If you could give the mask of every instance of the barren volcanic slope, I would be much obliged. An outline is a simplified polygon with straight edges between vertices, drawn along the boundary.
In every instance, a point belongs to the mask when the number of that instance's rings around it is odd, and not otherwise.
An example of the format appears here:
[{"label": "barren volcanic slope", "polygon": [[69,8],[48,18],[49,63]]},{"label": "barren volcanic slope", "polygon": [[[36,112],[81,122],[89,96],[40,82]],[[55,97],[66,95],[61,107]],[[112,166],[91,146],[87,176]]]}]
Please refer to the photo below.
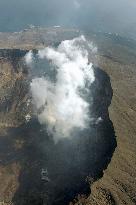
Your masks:
[{"label": "barren volcanic slope", "polygon": [[110,77],[113,90],[113,97],[111,105],[109,109],[111,119],[114,125],[115,131],[117,138],[117,147],[110,163],[102,178],[93,185],[92,192],[88,204],[119,204],[125,204],[132,205],[136,204],[136,124],[136,84],[135,85],[136,77],[136,42],[121,37],[117,35],[99,34],[95,35],[92,35],[93,40],[97,41],[99,50],[99,65],[103,70],[107,72]]},{"label": "barren volcanic slope", "polygon": [[[45,129],[41,128],[34,116],[32,122],[27,124],[25,116],[28,112],[33,115],[29,98],[29,82],[31,78],[29,71],[23,60],[24,56],[29,49],[38,49],[48,45],[52,45],[57,46],[61,40],[74,38],[76,36],[80,35],[80,31],[57,28],[46,29],[38,28],[23,31],[19,33],[7,34],[0,33],[0,73],[1,77],[0,88],[0,164],[0,201],[4,204],[29,205],[48,204],[63,204],[71,199],[79,193],[85,193],[89,194],[88,187],[84,181],[85,177],[89,173],[93,179],[91,181],[91,194],[87,199],[80,195],[71,203],[93,205],[98,204],[102,205],[119,204],[136,204],[136,141],[135,137],[136,131],[135,127],[136,117],[135,113],[136,97],[135,93],[136,89],[135,83],[136,79],[136,43],[131,40],[125,39],[117,35],[105,34],[98,33],[98,34],[87,33],[87,37],[94,42],[98,48],[98,52],[92,59],[95,65],[102,69],[96,68],[97,83],[100,88],[95,90],[94,97],[97,103],[93,106],[94,110],[94,115],[98,115],[99,111],[105,118],[104,123],[98,127],[93,127],[95,135],[97,135],[97,141],[91,145],[91,149],[89,143],[92,143],[85,133],[82,133],[86,138],[77,138],[72,145],[69,142],[66,147],[65,142],[61,142],[60,146],[54,146],[52,141],[47,134]],[[50,171],[53,183],[43,183],[39,174],[43,167],[45,171],[47,165]],[[65,154],[67,157],[71,148],[71,155],[67,158],[70,160],[75,158],[77,151],[82,157],[81,161],[69,166],[65,161]],[[54,160],[61,160],[61,166],[57,166]],[[63,177],[54,178],[58,171]],[[110,104],[109,110],[111,122],[109,118],[107,110]],[[84,161],[87,166],[85,168],[81,166]],[[99,132],[103,130],[103,134],[99,136]],[[64,157],[61,156],[60,152],[64,152]],[[113,88],[113,97],[111,103],[112,92]],[[92,154],[91,150],[98,154]],[[53,171],[49,168],[53,166]],[[54,196],[56,201],[52,201]],[[117,147],[115,150],[116,144],[117,139]],[[111,82],[111,86],[109,78],[110,76]]]}]

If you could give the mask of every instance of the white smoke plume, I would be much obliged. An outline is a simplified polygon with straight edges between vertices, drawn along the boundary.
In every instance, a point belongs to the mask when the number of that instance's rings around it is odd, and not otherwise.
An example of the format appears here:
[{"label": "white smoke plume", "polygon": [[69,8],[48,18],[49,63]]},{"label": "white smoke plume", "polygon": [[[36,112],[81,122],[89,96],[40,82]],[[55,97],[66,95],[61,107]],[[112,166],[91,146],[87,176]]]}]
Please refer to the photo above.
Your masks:
[{"label": "white smoke plume", "polygon": [[30,86],[34,104],[38,112],[38,119],[41,124],[47,124],[48,132],[53,135],[55,141],[61,138],[70,136],[74,128],[78,128],[82,130],[88,127],[90,120],[89,103],[86,101],[81,93],[85,92],[89,92],[88,87],[95,79],[92,63],[89,63],[88,56],[88,52],[84,45],[88,44],[84,36],[70,40],[65,40],[59,45],[57,49],[48,47],[38,52],[38,57],[42,59],[45,58],[51,63],[52,67],[56,69],[56,79],[54,82],[50,80],[48,76],[33,79]]},{"label": "white smoke plume", "polygon": [[25,56],[25,62],[28,64],[26,65],[30,65],[33,61],[33,53],[31,49]]}]

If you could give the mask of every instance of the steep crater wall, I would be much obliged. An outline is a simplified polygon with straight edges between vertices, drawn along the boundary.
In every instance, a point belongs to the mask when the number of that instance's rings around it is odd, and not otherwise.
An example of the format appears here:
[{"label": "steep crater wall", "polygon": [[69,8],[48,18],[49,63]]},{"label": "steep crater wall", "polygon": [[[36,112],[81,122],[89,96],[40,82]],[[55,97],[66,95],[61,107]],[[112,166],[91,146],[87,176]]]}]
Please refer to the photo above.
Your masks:
[{"label": "steep crater wall", "polygon": [[27,112],[27,107],[26,109],[25,103],[27,99],[28,87],[27,79],[28,75],[28,71],[23,61],[23,58],[27,51],[23,50],[15,49],[1,49],[0,52],[0,74],[1,78],[0,89],[0,127],[13,127],[24,122],[24,117]]}]

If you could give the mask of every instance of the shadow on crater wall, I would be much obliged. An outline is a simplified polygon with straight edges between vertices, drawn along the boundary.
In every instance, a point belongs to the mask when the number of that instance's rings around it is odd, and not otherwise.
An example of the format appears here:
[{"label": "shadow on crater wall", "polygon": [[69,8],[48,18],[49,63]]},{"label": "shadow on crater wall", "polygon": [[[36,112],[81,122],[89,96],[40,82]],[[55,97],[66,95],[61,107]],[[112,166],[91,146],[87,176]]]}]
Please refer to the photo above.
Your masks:
[{"label": "shadow on crater wall", "polygon": [[[67,204],[78,194],[84,194],[88,195],[91,191],[88,181],[86,180],[88,175],[94,181],[103,176],[103,170],[106,169],[111,159],[116,146],[116,140],[113,125],[109,118],[108,108],[110,105],[112,97],[112,90],[109,77],[105,72],[98,68],[94,69],[96,78],[95,82],[91,86],[93,99],[93,103],[90,109],[93,110],[92,115],[95,120],[90,124],[90,128],[78,133],[72,138],[60,140],[57,144],[54,144],[52,137],[47,135],[45,127],[41,127],[35,118],[29,123],[18,128],[9,130],[10,135],[13,135],[12,141],[18,138],[24,142],[21,150],[16,152],[13,147],[7,151],[2,150],[3,154],[2,164],[9,163],[13,161],[19,161],[21,165],[21,170],[19,178],[19,187],[14,196],[13,201],[15,205],[62,205]],[[97,120],[100,116],[102,119],[98,124]],[[3,140],[3,147],[5,142]]]}]

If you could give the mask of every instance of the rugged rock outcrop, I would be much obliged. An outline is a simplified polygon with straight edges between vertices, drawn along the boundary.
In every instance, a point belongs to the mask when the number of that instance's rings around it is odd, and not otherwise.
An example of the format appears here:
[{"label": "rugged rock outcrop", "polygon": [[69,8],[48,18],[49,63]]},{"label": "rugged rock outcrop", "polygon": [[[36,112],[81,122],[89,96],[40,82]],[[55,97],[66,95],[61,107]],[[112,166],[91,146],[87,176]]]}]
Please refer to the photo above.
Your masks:
[{"label": "rugged rock outcrop", "polygon": [[28,91],[27,76],[27,72],[26,67],[23,63],[23,58],[21,58],[25,55],[26,51],[20,50],[19,49],[15,50],[10,49],[10,50],[3,49],[1,50],[0,51],[0,74],[1,78],[0,87],[0,127],[15,127],[22,123],[27,112],[27,108],[26,103]]}]

